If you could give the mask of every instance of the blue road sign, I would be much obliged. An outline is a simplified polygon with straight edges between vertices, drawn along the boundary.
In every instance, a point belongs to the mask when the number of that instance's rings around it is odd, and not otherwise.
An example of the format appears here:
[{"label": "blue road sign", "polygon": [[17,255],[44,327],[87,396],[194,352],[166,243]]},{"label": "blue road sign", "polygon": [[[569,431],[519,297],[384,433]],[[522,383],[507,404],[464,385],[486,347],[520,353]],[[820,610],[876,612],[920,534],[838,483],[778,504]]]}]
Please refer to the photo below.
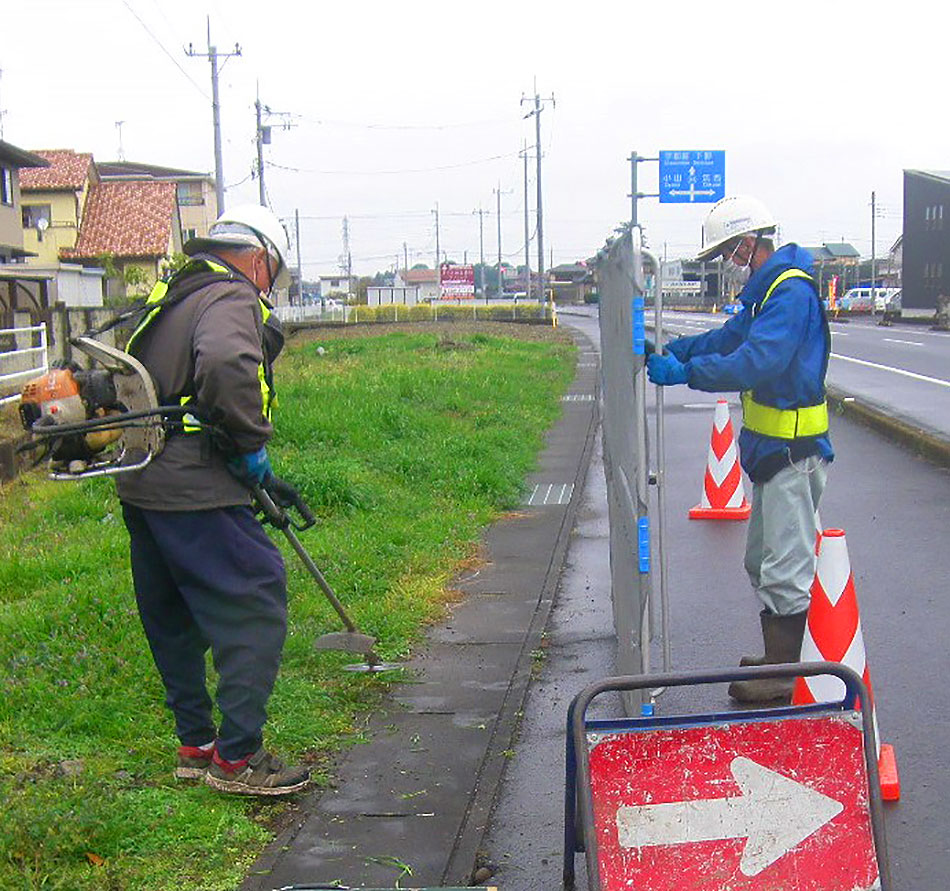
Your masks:
[{"label": "blue road sign", "polygon": [[721,150],[705,151],[659,151],[659,202],[664,203],[708,203],[720,200],[725,195],[725,152]]}]

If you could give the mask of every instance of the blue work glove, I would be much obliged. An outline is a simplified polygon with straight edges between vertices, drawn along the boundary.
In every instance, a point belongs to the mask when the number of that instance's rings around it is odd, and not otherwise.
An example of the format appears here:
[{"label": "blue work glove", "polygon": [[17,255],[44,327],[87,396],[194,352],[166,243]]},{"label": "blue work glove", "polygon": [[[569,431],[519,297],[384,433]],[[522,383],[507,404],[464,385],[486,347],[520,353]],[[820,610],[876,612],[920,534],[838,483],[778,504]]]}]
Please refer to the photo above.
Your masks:
[{"label": "blue work glove", "polygon": [[263,446],[255,452],[244,453],[228,460],[227,465],[229,471],[239,480],[246,485],[263,484],[272,475],[272,471],[266,448]]},{"label": "blue work glove", "polygon": [[685,364],[681,362],[671,354],[662,355],[654,353],[648,357],[647,364],[648,377],[651,382],[660,386],[688,383],[688,370]]}]

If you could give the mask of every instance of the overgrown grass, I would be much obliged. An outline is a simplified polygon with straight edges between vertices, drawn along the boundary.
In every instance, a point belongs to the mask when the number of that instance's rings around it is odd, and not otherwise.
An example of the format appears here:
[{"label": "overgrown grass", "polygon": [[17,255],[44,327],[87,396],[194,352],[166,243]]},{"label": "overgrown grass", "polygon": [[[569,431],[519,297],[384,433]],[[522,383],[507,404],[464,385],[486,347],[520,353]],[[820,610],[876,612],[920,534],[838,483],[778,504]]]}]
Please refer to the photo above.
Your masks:
[{"label": "overgrown grass", "polygon": [[[203,785],[176,785],[170,774],[176,741],[134,605],[124,528],[110,483],[53,484],[33,476],[5,487],[0,504],[0,886],[11,891],[132,891],[233,889],[269,837],[286,804],[263,804],[216,795]],[[434,333],[332,339],[293,345],[279,363],[279,430],[271,449],[277,472],[299,486],[323,522],[301,537],[361,627],[378,636],[384,658],[404,656],[424,623],[439,614],[452,570],[473,553],[480,530],[504,509],[514,507],[573,371],[573,348],[562,342],[534,342],[452,330],[453,341]],[[315,636],[340,627],[337,619],[293,554],[284,548],[289,572],[291,626],[266,732],[268,745],[291,758],[308,760],[325,781],[330,755],[359,738],[362,722],[387,687],[384,679],[339,671],[352,657],[313,650]]]}]

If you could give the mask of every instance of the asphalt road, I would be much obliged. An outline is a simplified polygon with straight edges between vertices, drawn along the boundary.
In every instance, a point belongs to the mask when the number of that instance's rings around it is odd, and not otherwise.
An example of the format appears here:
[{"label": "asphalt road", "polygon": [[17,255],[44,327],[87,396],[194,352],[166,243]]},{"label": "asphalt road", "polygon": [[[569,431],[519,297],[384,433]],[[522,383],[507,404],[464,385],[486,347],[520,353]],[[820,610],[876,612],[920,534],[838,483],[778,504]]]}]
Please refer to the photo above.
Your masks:
[{"label": "asphalt road", "polygon": [[[886,327],[878,325],[870,318],[832,322],[832,353],[827,380],[830,386],[855,395],[889,415],[950,440],[950,332],[931,331],[926,325],[898,322]],[[668,312],[664,314],[664,324],[670,336],[693,335],[723,324],[723,315]]]},{"label": "asphalt road", "polygon": [[[902,781],[903,800],[887,806],[886,823],[894,889],[943,888],[950,873],[946,802],[950,799],[950,701],[949,608],[943,594],[950,569],[950,472],[918,458],[847,418],[833,417],[831,431],[837,454],[821,508],[823,525],[846,530],[882,739],[895,745]],[[549,625],[544,658],[528,696],[518,745],[513,753],[485,846],[498,886],[515,891],[544,891],[561,886],[564,723],[568,702],[582,687],[611,673],[614,648],[609,592],[608,523],[600,446],[596,447]],[[673,665],[678,669],[734,666],[739,654],[759,650],[757,602],[742,569],[745,524],[688,521],[687,512],[699,499],[716,396],[677,387],[666,390],[668,539]],[[708,687],[671,691],[658,700],[657,714],[665,715],[730,708],[724,688]],[[866,331],[849,333],[851,356],[862,357],[858,350],[890,349],[877,334],[903,340],[898,328]],[[578,326],[598,342],[594,315],[564,315],[561,322]],[[577,856],[578,887],[583,889],[584,857]],[[603,714],[620,715],[616,703],[605,703]],[[706,325],[708,317],[696,317],[692,325]],[[660,664],[659,647],[654,646],[654,665]]]}]

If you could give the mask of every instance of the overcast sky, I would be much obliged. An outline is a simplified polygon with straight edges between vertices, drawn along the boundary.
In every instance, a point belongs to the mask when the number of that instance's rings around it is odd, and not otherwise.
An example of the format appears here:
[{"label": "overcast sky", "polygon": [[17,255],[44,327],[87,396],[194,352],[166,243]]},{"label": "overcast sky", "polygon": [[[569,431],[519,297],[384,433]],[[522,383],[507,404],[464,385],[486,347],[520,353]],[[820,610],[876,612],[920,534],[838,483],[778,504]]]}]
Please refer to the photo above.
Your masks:
[{"label": "overcast sky", "polygon": [[[630,217],[630,151],[653,157],[660,150],[725,149],[727,194],[752,193],[764,200],[782,224],[782,238],[808,245],[843,239],[871,255],[871,190],[879,203],[875,252],[883,256],[901,230],[903,168],[950,169],[950,117],[945,112],[947,10],[918,0],[889,4],[851,0],[802,0],[794,4],[731,2],[495,2],[290,2],[279,0],[33,0],[6,6],[0,38],[0,103],[4,140],[26,149],[70,148],[114,161],[121,143],[126,160],[213,172],[210,67],[206,58],[187,57],[184,47],[207,52],[207,15],[219,53],[240,45],[242,55],[221,62],[221,111],[227,204],[256,201],[254,91],[272,111],[273,143],[265,149],[265,182],[270,205],[284,219],[299,209],[304,277],[338,271],[344,215],[348,217],[354,272],[392,268],[407,244],[410,263],[435,261],[435,206],[439,205],[441,245],[452,261],[479,259],[478,207],[482,207],[486,261],[497,258],[496,188],[502,191],[502,254],[513,264],[524,258],[522,142],[534,143],[534,125],[520,99],[538,92],[545,100],[542,127],[545,265],[592,256],[619,222]],[[672,259],[696,252],[706,206],[666,205],[645,198],[639,214],[653,248]],[[657,191],[657,164],[639,164],[641,191]],[[532,158],[529,183],[533,233],[536,184]]]}]

